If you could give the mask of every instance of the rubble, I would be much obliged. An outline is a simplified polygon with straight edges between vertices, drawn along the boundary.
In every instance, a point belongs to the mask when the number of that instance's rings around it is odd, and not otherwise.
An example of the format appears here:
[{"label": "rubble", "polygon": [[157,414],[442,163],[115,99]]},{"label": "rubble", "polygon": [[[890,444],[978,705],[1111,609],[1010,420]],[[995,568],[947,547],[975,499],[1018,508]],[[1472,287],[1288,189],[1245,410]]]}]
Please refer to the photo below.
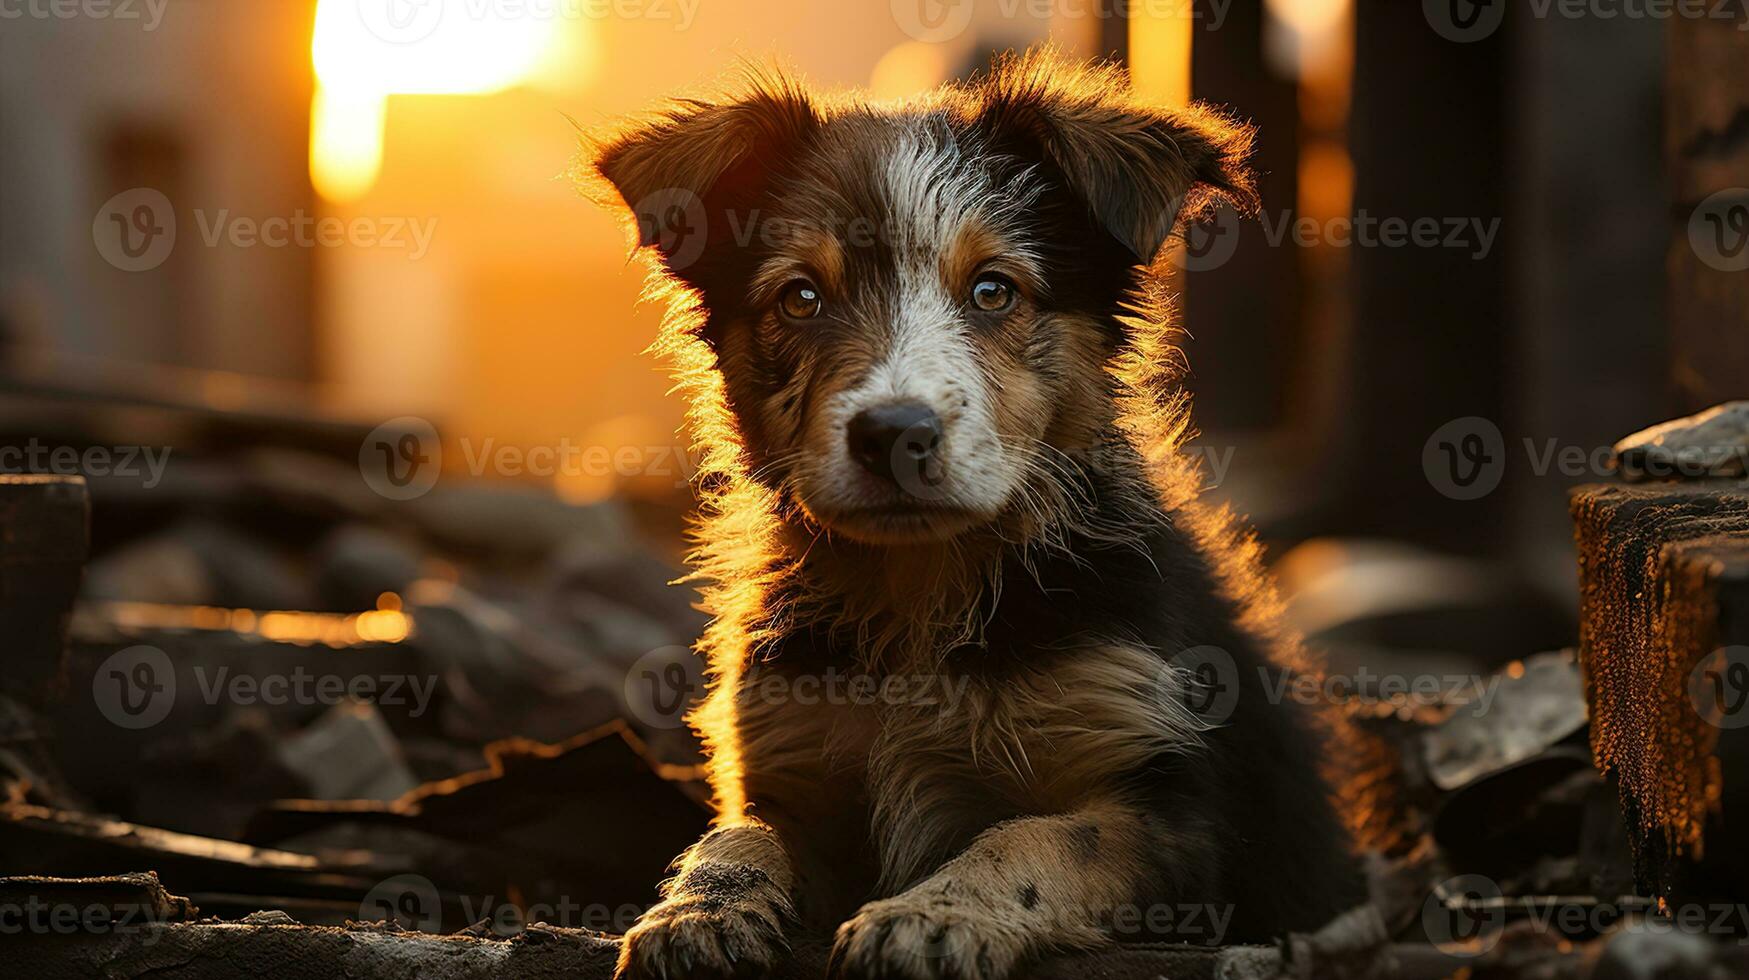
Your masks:
[{"label": "rubble", "polygon": [[[60,596],[45,609],[74,610],[64,652],[58,614],[20,670],[0,680],[0,870],[0,894],[80,907],[151,910],[142,928],[31,929],[8,947],[8,967],[29,975],[199,978],[296,967],[300,977],[609,977],[619,933],[652,901],[668,862],[709,823],[697,743],[673,710],[658,721],[627,685],[657,655],[683,659],[704,621],[669,554],[643,543],[622,501],[574,508],[539,488],[441,484],[421,499],[392,506],[360,487],[356,470],[323,454],[284,447],[172,467],[158,493],[103,484],[87,587],[73,603],[85,547],[77,491],[55,482],[14,493],[52,495],[65,510],[54,538],[9,537],[7,585]],[[1592,767],[1590,718],[1611,718],[1616,778],[1631,801],[1630,752],[1692,750],[1694,741],[1629,751],[1657,704],[1633,699],[1599,714],[1599,691],[1641,690],[1602,666],[1625,654],[1659,666],[1703,649],[1697,623],[1727,637],[1748,620],[1737,603],[1734,540],[1735,490],[1692,484],[1607,489],[1583,512],[1607,542],[1587,570],[1587,625],[1580,651],[1527,655],[1570,625],[1479,565],[1370,544],[1326,542],[1301,549],[1289,570],[1309,585],[1294,610],[1355,679],[1343,704],[1378,751],[1375,822],[1384,828],[1369,901],[1317,931],[1260,947],[1125,945],[1041,963],[1033,978],[1389,979],[1637,977],[1658,961],[1696,977],[1742,970],[1739,952],[1705,931],[1661,931],[1681,909],[1640,884],[1618,791]],[[99,694],[110,658],[138,648],[163,658],[154,682],[174,691],[147,724],[120,723]],[[1476,677],[1481,682],[1405,699],[1380,682],[1379,665],[1397,674]],[[274,679],[334,676],[341,697],[243,698]],[[783,980],[819,977],[830,937],[801,937]],[[346,684],[387,677],[412,696],[355,696]],[[6,616],[42,616],[7,596]],[[1671,889],[1672,900],[1730,892]],[[1709,863],[1725,853],[1708,825]]]},{"label": "rubble", "polygon": [[1749,462],[1749,401],[1734,401],[1721,404],[1694,415],[1665,422],[1628,436],[1614,446],[1614,462],[1623,477],[1631,481],[1654,479],[1702,479],[1711,477],[1744,476]]},{"label": "rubble", "polygon": [[319,721],[280,743],[277,750],[281,761],[309,787],[310,795],[316,799],[392,800],[416,789],[418,782],[404,761],[394,737],[378,711],[367,701],[333,706]]},{"label": "rubble", "polygon": [[1547,750],[1582,729],[1586,722],[1580,675],[1571,651],[1530,657],[1502,676],[1487,705],[1457,706],[1448,719],[1427,733],[1422,742],[1430,780],[1442,790],[1453,790]]},{"label": "rubble", "polygon": [[[234,921],[193,918],[197,910],[163,891],[154,875],[130,875],[88,880],[0,879],[0,901],[40,911],[44,922],[59,912],[97,908],[103,913],[77,927],[30,929],[9,949],[11,965],[43,980],[90,977],[216,980],[251,973],[280,976],[289,962],[309,980],[344,980],[364,976],[386,980],[498,980],[505,977],[609,980],[617,955],[618,939],[592,930],[533,924],[514,936],[500,937],[470,929],[449,936],[406,931],[390,923],[349,922],[342,926],[306,926],[279,912],[258,912]],[[1390,940],[1379,909],[1365,905],[1314,934],[1292,936],[1277,946],[1214,947],[1166,944],[1139,944],[1046,959],[1017,980],[1121,980],[1148,976],[1187,980],[1436,980],[1460,974],[1476,977],[1523,976],[1559,980],[1621,980],[1675,976],[1725,979],[1749,967],[1749,951],[1655,928],[1645,919],[1631,919],[1598,942],[1573,946],[1524,929],[1501,929],[1478,949],[1458,950]],[[771,980],[811,980],[820,976],[826,949],[808,945]]]}]

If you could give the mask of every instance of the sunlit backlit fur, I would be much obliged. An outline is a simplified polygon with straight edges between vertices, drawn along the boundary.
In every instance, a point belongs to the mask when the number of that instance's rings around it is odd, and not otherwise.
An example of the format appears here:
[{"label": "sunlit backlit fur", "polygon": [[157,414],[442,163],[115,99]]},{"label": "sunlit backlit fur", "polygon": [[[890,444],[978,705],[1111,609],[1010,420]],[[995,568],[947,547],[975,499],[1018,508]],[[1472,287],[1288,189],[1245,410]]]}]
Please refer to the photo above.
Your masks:
[{"label": "sunlit backlit fur", "polygon": [[[756,74],[737,96],[684,103],[590,146],[590,167],[631,209],[658,265],[651,292],[670,308],[658,349],[673,362],[702,461],[697,565],[713,620],[701,642],[712,690],[692,719],[707,745],[720,826],[679,860],[664,900],[627,935],[620,967],[625,976],[769,976],[798,936],[836,929],[831,971],[853,976],[1001,978],[1040,954],[1110,942],[1121,909],[1192,903],[1229,909],[1228,942],[1317,926],[1350,898],[1344,840],[1320,776],[1329,731],[1301,705],[1270,703],[1265,680],[1311,670],[1277,620],[1252,539],[1225,514],[1197,502],[1202,477],[1181,449],[1190,429],[1167,298],[1152,269],[1178,219],[1219,199],[1250,207],[1249,129],[1205,108],[1148,106],[1129,95],[1120,70],[1073,66],[1048,53],[1007,60],[985,77],[900,105],[813,96],[794,83]],[[895,399],[929,405],[942,424],[930,473],[884,482],[859,467],[845,446],[850,417]],[[935,696],[828,702],[792,696],[798,681],[837,671],[884,679],[930,679]],[[1238,703],[1215,720],[1191,708],[1182,652],[1210,648],[1229,658]],[[1014,286],[1012,305],[992,313],[968,302],[973,282],[990,273]],[[818,289],[820,315],[802,320],[778,312],[798,279]]]}]

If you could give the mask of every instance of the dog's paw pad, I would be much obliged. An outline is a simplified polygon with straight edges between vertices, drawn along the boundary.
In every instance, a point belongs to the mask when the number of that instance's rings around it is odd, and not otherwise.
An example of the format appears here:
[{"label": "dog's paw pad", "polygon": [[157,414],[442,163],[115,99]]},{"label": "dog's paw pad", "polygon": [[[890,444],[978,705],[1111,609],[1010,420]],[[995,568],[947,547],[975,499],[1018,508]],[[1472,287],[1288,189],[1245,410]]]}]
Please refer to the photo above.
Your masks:
[{"label": "dog's paw pad", "polygon": [[615,980],[752,980],[769,976],[788,951],[779,910],[757,903],[709,904],[679,899],[661,903],[645,914],[623,939]]},{"label": "dog's paw pad", "polygon": [[834,980],[860,980],[889,977],[919,980],[1005,980],[1024,953],[1024,939],[1014,928],[1004,926],[994,915],[940,902],[914,902],[903,897],[869,904],[839,928],[827,973]]}]

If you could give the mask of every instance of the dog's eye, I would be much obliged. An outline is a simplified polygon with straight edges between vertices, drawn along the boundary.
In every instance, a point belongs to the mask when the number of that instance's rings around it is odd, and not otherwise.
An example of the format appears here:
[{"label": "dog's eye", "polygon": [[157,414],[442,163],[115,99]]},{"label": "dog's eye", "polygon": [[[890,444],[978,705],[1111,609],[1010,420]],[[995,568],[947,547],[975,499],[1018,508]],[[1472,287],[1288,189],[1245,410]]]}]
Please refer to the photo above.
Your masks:
[{"label": "dog's eye", "polygon": [[797,280],[785,286],[779,298],[779,307],[783,314],[792,319],[800,320],[811,319],[820,313],[822,306],[822,299],[818,290],[813,284],[805,280]]},{"label": "dog's eye", "polygon": [[992,313],[1004,312],[1012,307],[1016,299],[1017,291],[1012,282],[1005,277],[993,273],[981,276],[973,285],[971,295],[973,305],[981,311]]}]

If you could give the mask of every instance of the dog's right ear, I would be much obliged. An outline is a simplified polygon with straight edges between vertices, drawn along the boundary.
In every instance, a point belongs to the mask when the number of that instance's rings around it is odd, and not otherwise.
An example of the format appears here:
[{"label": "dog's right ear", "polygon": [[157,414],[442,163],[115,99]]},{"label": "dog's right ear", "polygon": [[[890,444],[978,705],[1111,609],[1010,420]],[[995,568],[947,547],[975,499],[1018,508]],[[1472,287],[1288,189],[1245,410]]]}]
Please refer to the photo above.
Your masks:
[{"label": "dog's right ear", "polygon": [[747,212],[769,188],[777,162],[786,159],[821,124],[818,112],[800,87],[781,79],[755,76],[750,92],[722,101],[683,100],[656,118],[606,138],[593,158],[593,169],[613,187],[637,220],[640,245],[654,247],[674,274],[690,281],[686,271],[711,242],[731,239],[732,213],[740,210],[739,223],[747,223]]},{"label": "dog's right ear", "polygon": [[1123,71],[1110,65],[1083,65],[1047,48],[999,60],[991,73],[969,89],[964,109],[975,128],[994,144],[1020,156],[1053,165],[1069,188],[1079,195],[1097,221],[1143,265],[1153,262],[1180,219],[1200,214],[1219,200],[1248,212],[1257,210],[1257,197],[1248,161],[1254,129],[1203,106],[1160,107],[1135,96]]}]

